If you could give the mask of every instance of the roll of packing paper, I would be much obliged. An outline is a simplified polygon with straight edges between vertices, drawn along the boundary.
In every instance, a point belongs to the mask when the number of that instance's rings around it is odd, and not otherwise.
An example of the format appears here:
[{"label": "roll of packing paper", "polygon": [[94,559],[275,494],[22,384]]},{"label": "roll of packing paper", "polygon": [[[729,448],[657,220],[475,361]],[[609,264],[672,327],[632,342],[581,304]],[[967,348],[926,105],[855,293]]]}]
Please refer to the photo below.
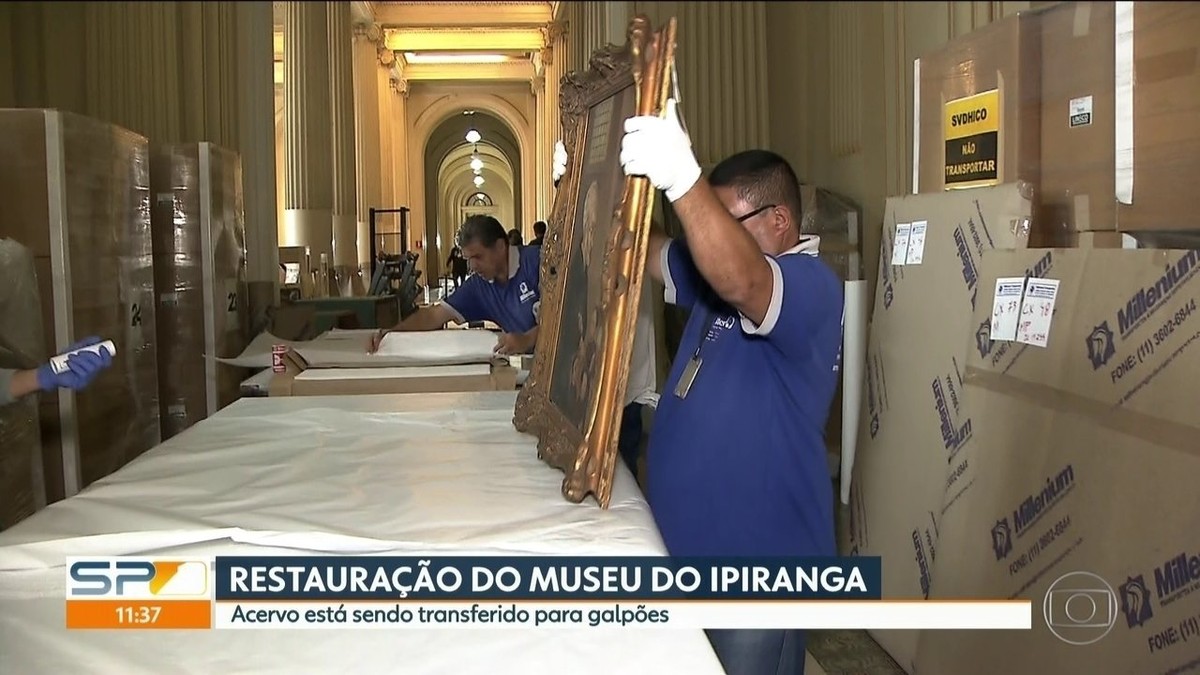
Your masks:
[{"label": "roll of packing paper", "polygon": [[840,478],[841,500],[843,504],[850,504],[850,490],[860,416],[865,367],[867,328],[867,282],[862,280],[845,281],[845,293],[842,366],[843,370],[842,433]]}]

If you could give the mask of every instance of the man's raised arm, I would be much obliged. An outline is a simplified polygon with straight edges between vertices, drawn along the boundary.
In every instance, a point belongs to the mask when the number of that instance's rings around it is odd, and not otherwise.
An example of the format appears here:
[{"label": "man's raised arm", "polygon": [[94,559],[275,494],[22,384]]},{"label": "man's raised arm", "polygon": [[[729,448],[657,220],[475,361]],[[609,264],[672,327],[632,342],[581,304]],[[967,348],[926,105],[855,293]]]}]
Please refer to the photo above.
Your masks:
[{"label": "man's raised arm", "polygon": [[[675,100],[667,102],[666,117],[640,116],[626,119],[620,159],[627,175],[644,175],[668,197],[684,228],[690,254],[697,269],[715,292],[753,322],[759,323],[766,317],[774,282],[773,273],[760,247],[741,224],[728,212],[705,179],[692,150],[690,140],[679,122]],[[658,268],[656,278],[661,279],[662,269]]]}]

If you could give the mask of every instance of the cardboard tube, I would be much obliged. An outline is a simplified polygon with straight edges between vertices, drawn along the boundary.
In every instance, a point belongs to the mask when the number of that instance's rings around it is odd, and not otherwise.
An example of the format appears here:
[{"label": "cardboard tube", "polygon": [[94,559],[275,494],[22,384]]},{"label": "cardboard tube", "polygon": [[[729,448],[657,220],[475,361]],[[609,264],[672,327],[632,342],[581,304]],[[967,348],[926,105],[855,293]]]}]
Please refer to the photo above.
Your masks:
[{"label": "cardboard tube", "polygon": [[843,504],[850,504],[850,489],[862,400],[867,338],[867,282],[862,280],[845,281],[845,297],[843,343],[842,455],[840,473],[841,500]]}]

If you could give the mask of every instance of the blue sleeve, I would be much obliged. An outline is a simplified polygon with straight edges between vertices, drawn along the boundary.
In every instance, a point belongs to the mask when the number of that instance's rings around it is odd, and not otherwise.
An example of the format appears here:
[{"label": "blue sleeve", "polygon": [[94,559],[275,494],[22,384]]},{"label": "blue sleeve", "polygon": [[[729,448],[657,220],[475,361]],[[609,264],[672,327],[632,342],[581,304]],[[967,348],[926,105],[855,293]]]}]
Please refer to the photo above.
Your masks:
[{"label": "blue sleeve", "polygon": [[486,313],[480,292],[480,284],[487,283],[477,275],[471,275],[465,279],[461,286],[442,302],[456,315],[460,323],[477,322],[491,319]]},{"label": "blue sleeve", "polygon": [[[802,253],[797,253],[767,259],[773,274],[772,296],[762,324],[758,325],[741,315],[741,327],[747,335],[759,336],[773,342],[786,356],[800,360],[809,360],[817,334],[835,327],[840,331],[844,303],[842,283],[818,257]],[[839,355],[831,354],[830,359],[836,359]]]},{"label": "blue sleeve", "polygon": [[684,308],[690,308],[696,301],[701,291],[703,280],[684,242],[670,239],[660,250],[660,264],[663,275],[665,302]]}]

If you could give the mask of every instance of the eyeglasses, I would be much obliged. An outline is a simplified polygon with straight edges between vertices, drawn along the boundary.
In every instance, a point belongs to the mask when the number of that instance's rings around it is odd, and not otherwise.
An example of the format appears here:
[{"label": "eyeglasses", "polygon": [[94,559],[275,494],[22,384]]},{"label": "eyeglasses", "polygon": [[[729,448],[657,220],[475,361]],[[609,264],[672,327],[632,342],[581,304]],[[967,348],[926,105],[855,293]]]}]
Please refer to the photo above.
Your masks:
[{"label": "eyeglasses", "polygon": [[735,217],[735,218],[739,223],[743,223],[753,217],[765,211],[777,207],[773,204],[768,204],[755,209],[741,216]]}]

